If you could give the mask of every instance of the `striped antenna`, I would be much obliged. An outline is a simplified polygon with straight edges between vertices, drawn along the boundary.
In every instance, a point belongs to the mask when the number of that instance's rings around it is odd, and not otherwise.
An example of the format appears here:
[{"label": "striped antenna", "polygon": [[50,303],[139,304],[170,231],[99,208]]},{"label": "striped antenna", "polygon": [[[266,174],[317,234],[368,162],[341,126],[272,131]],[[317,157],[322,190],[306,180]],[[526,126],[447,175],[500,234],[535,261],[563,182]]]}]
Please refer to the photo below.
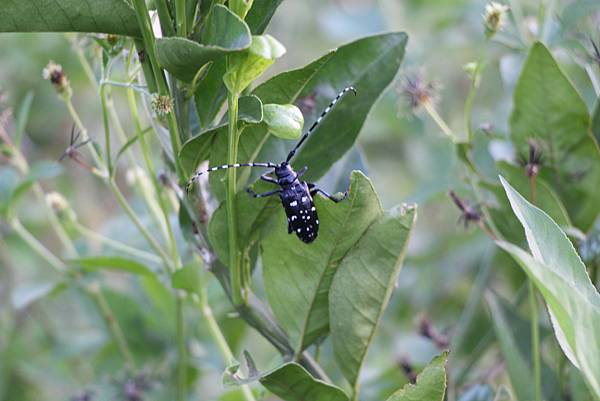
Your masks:
[{"label": "striped antenna", "polygon": [[194,174],[188,181],[186,185],[186,191],[189,192],[191,188],[194,183],[201,175],[215,171],[220,170],[232,168],[247,167],[255,167],[270,168],[274,168],[278,166],[277,164],[268,162],[269,163],[265,163],[259,162],[261,163],[245,163],[227,164],[210,168],[206,170],[200,171]]},{"label": "striped antenna", "polygon": [[354,87],[350,86],[342,90],[331,102],[324,110],[321,114],[312,125],[309,129],[302,137],[293,149],[289,153],[286,159],[286,163],[290,161],[295,154],[297,150],[320,123],[323,119],[332,109],[339,99],[345,95],[348,91],[352,91],[356,95],[357,93]]}]

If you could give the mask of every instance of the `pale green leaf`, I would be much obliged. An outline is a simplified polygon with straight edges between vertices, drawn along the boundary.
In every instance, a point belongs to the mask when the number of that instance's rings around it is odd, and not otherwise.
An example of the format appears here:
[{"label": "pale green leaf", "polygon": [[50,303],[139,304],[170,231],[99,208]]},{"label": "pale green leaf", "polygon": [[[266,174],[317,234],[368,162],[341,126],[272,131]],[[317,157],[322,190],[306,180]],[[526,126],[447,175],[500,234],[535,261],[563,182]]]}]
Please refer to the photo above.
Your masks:
[{"label": "pale green leaf", "polygon": [[562,230],[546,213],[532,205],[510,186],[502,177],[502,182],[515,214],[525,229],[528,244],[533,256],[511,244],[500,242],[500,246],[510,253],[530,277],[543,296],[549,308],[555,334],[561,347],[572,363],[580,369],[590,388],[600,397],[600,296],[588,277],[585,266],[569,240]]},{"label": "pale green leaf", "polygon": [[180,289],[193,293],[199,294],[202,289],[202,267],[197,263],[192,262],[175,271],[171,276],[171,283],[173,288]]},{"label": "pale green leaf", "polygon": [[335,358],[343,374],[353,387],[356,386],[361,368],[385,308],[392,294],[403,260],[412,228],[416,219],[416,207],[404,207],[396,214],[386,214],[378,218],[367,230],[355,246],[349,251],[336,269],[329,295],[329,312],[331,336]]},{"label": "pale green leaf", "polygon": [[88,257],[68,260],[69,264],[81,267],[84,271],[91,272],[102,270],[116,270],[144,276],[150,276],[154,274],[148,267],[136,261],[122,257],[110,256],[98,256],[94,257]]},{"label": "pale green leaf", "polygon": [[388,398],[387,401],[443,401],[446,388],[446,376],[445,365],[449,354],[445,352],[432,360],[418,376],[415,384],[408,384]]},{"label": "pale green leaf", "polygon": [[287,139],[296,139],[301,136],[304,123],[303,115],[300,110],[296,106],[289,104],[284,105],[274,104],[266,104],[264,107],[264,119],[270,133],[280,138]]}]

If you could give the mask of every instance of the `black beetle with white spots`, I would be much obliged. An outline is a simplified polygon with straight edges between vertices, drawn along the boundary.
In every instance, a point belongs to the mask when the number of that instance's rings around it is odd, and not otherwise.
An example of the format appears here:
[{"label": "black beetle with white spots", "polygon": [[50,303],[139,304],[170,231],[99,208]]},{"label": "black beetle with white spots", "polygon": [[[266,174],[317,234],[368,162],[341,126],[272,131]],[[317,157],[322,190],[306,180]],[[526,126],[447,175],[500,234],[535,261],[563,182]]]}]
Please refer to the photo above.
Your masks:
[{"label": "black beetle with white spots", "polygon": [[[285,161],[278,163],[238,163],[214,167],[198,172],[191,177],[187,184],[188,192],[196,180],[203,174],[224,169],[244,167],[254,167],[271,168],[275,170],[259,176],[263,180],[277,185],[281,188],[258,194],[248,187],[247,192],[257,199],[274,195],[279,195],[287,216],[289,235],[293,232],[305,243],[311,243],[317,238],[319,227],[319,221],[316,208],[313,201],[313,196],[320,193],[336,203],[348,197],[348,190],[341,198],[337,198],[318,188],[312,183],[299,180],[309,167],[304,167],[296,173],[289,163],[298,149],[340,99],[350,90],[356,95],[356,90],[352,87],[347,87],[336,96],[288,154]],[[275,172],[276,178],[271,177],[267,174]]]}]

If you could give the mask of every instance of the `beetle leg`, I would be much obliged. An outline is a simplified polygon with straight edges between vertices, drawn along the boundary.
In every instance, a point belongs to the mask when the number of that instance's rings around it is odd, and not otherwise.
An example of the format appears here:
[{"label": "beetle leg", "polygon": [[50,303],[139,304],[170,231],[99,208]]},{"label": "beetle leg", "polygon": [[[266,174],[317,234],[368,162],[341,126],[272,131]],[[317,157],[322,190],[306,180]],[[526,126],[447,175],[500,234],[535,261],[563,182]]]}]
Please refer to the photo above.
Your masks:
[{"label": "beetle leg", "polygon": [[314,188],[314,184],[309,184],[308,184],[310,189],[311,185],[313,187],[310,191],[311,196],[313,196],[317,194],[317,193],[321,193],[323,195],[327,198],[337,203],[347,198],[348,196],[348,191],[344,192],[342,198],[338,198],[334,196],[319,188]]},{"label": "beetle leg", "polygon": [[260,176],[260,178],[264,181],[271,183],[278,184],[277,180],[267,175],[270,173],[267,173]]},{"label": "beetle leg", "polygon": [[281,193],[280,192],[280,190],[278,189],[261,193],[257,193],[250,188],[247,188],[246,191],[248,193],[254,197],[255,198],[261,198],[270,196]]}]

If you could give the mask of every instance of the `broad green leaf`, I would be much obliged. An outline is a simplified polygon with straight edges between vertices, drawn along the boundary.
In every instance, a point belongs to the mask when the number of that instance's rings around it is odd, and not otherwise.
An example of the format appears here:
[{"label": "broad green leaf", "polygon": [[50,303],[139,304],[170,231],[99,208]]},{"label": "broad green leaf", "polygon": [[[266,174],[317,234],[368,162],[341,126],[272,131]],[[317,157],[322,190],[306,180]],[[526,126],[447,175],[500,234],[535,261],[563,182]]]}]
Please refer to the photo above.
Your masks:
[{"label": "broad green leaf", "polygon": [[512,244],[500,242],[500,246],[511,254],[532,280],[543,296],[548,306],[556,337],[563,350],[572,363],[580,369],[589,387],[600,397],[600,296],[588,277],[585,266],[569,240],[562,230],[548,215],[528,202],[501,177],[502,182],[515,214],[525,229],[527,240],[533,256]]},{"label": "broad green leaf", "polygon": [[301,136],[304,123],[303,116],[300,110],[296,106],[292,105],[266,104],[264,107],[264,119],[270,133],[277,137],[285,139],[297,139]]},{"label": "broad green leaf", "polygon": [[514,93],[514,108],[510,120],[511,136],[519,152],[525,153],[529,139],[534,138],[540,143],[544,152],[545,164],[556,177],[547,182],[560,182],[556,189],[561,195],[575,225],[585,231],[592,225],[600,210],[600,191],[597,191],[597,184],[600,180],[600,155],[590,130],[590,117],[585,103],[558,65],[546,47],[540,43],[536,43],[531,49]]},{"label": "broad green leaf", "polygon": [[283,45],[270,35],[254,35],[248,49],[241,53],[232,55],[229,60],[229,66],[227,71],[223,77],[223,81],[229,90],[234,93],[240,93],[266,70],[276,59],[281,57],[285,52]]},{"label": "broad green leaf", "polygon": [[227,136],[227,125],[222,125],[205,131],[185,142],[180,150],[179,157],[182,166],[188,175],[192,175],[200,163],[208,159],[210,154],[211,147],[216,135],[222,135]]},{"label": "broad green leaf", "polygon": [[153,275],[153,272],[146,266],[136,261],[129,259],[120,257],[100,256],[95,257],[88,257],[68,260],[69,264],[81,267],[84,271],[91,272],[102,270],[116,270],[144,276],[148,276]]},{"label": "broad green leaf", "polygon": [[159,63],[172,74],[183,81],[192,81],[201,67],[207,63],[229,54],[242,51],[250,46],[251,40],[250,30],[245,23],[225,6],[217,4],[213,7],[202,28],[199,42],[182,38],[169,37],[157,40],[156,47],[156,53]]},{"label": "broad green leaf", "polygon": [[432,360],[418,376],[415,384],[408,384],[388,398],[387,401],[443,401],[446,388],[446,376],[445,365],[449,354],[445,352]]},{"label": "broad green leaf", "polygon": [[402,264],[411,231],[416,218],[416,207],[402,207],[399,213],[388,213],[378,218],[366,231],[356,245],[351,248],[337,268],[329,293],[329,313],[331,337],[335,358],[343,374],[352,386],[356,388],[361,368],[385,308],[390,298]]},{"label": "broad green leaf", "polygon": [[314,378],[300,365],[292,362],[284,365],[262,376],[259,381],[264,386],[275,395],[286,401],[349,401],[348,396],[339,388],[335,386]]},{"label": "broad green leaf", "polygon": [[245,20],[254,35],[259,35],[263,33],[276,10],[282,2],[284,0],[254,0],[252,7],[246,16]]},{"label": "broad green leaf", "polygon": [[510,325],[503,311],[496,298],[492,293],[487,293],[486,300],[490,309],[496,335],[505,361],[512,386],[519,401],[535,400],[532,371],[527,361],[523,355],[519,350],[516,339],[513,337]]},{"label": "broad green leaf", "polygon": [[105,33],[141,37],[134,10],[126,0],[63,0],[59,2],[40,0],[5,0],[2,4],[2,8],[0,12],[0,32],[88,32]]},{"label": "broad green leaf", "polygon": [[194,97],[199,126],[201,131],[213,128],[218,122],[216,121],[226,99],[227,94],[227,90],[223,82],[222,78],[226,70],[225,59],[221,59],[214,62],[207,67],[207,71],[203,78],[198,85]]},{"label": "broad green leaf", "polygon": [[287,223],[284,211],[279,210],[270,234],[265,239],[262,246],[263,274],[267,296],[272,309],[279,322],[289,335],[291,344],[298,353],[320,337],[326,335],[329,330],[329,292],[334,275],[345,256],[361,239],[370,225],[384,213],[369,179],[359,172],[352,172],[349,198],[337,204],[320,196],[315,197],[320,229],[316,241],[308,246],[302,243],[294,234],[287,234]]},{"label": "broad green leaf", "polygon": [[254,124],[259,123],[263,121],[263,105],[260,99],[257,96],[252,95],[248,96],[243,96],[239,98],[239,102],[238,119],[245,122]]},{"label": "broad green leaf", "polygon": [[[314,131],[296,155],[292,164],[297,169],[307,166],[306,180],[314,181],[323,176],[333,163],[343,156],[353,145],[372,106],[396,75],[403,57],[407,39],[405,33],[387,33],[357,40],[342,46],[313,63],[322,62],[322,66],[306,81],[304,77],[300,77],[299,70],[278,75],[258,87],[253,93],[260,97],[264,104],[273,103],[281,104],[294,103],[299,106],[307,102],[309,107],[302,107],[306,126],[310,126],[338,93],[347,86],[353,85],[358,92],[357,96],[349,94],[338,102],[335,107]],[[294,144],[271,137],[266,142],[258,158],[282,158]]]},{"label": "broad green leaf", "polygon": [[202,289],[202,267],[197,263],[190,263],[175,271],[171,276],[171,283],[173,288],[180,289],[193,293],[199,293]]}]

